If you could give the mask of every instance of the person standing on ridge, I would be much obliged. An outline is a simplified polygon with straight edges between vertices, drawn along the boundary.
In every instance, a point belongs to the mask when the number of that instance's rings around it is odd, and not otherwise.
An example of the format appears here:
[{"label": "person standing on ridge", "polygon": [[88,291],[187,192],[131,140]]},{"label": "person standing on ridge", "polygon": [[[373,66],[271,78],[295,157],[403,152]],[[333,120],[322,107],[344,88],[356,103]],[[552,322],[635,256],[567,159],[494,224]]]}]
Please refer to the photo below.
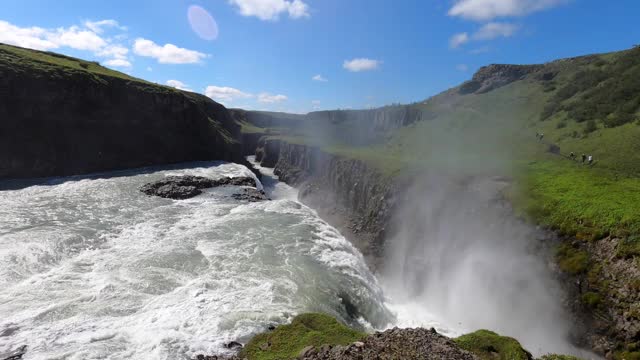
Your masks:
[{"label": "person standing on ridge", "polygon": [[584,153],[581,155],[582,163],[585,163],[586,159],[587,158],[585,154]]},{"label": "person standing on ridge", "polygon": [[592,165],[593,161],[593,157],[594,156],[590,155],[588,157],[588,164],[591,165]]}]

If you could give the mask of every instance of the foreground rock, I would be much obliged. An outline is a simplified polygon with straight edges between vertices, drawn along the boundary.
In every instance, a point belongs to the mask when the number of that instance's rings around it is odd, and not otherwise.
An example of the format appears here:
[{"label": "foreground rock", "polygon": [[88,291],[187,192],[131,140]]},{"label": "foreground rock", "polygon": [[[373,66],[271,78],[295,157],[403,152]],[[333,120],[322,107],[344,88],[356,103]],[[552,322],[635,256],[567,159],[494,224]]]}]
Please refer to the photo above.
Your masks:
[{"label": "foreground rock", "polygon": [[263,190],[259,190],[255,188],[245,188],[239,193],[232,194],[232,198],[242,201],[254,202],[266,200],[270,200],[266,195],[266,194]]},{"label": "foreground rock", "polygon": [[[172,199],[185,199],[194,197],[202,193],[202,189],[211,188],[221,186],[250,186],[255,188],[257,184],[253,178],[247,177],[236,177],[234,178],[226,177],[219,179],[213,179],[197,176],[186,175],[184,176],[169,176],[163,179],[143,185],[139,190],[145,194]],[[244,192],[241,194],[233,194],[236,195],[245,196],[247,200],[254,199],[252,201],[265,200],[264,192],[262,192],[263,198],[255,195],[251,197]],[[260,191],[253,189],[257,192]]]},{"label": "foreground rock", "polygon": [[469,352],[463,350],[452,340],[439,334],[435,331],[421,328],[411,329],[401,329],[395,328],[383,332],[379,332],[368,336],[361,341],[345,346],[337,346],[323,345],[319,349],[306,347],[297,359],[310,360],[346,360],[377,359],[384,360],[388,359],[427,360],[453,359],[468,360],[479,359]]}]

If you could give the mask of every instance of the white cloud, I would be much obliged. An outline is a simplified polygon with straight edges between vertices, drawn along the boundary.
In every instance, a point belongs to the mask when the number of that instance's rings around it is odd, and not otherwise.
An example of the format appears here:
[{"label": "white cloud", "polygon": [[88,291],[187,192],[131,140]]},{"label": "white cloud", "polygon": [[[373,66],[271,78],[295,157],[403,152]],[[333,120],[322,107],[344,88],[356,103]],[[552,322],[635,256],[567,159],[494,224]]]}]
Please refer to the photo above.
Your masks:
[{"label": "white cloud", "polygon": [[24,28],[13,25],[5,21],[0,21],[0,42],[32,49],[41,50],[52,50],[62,48],[68,48],[85,51],[90,51],[94,56],[108,58],[104,63],[109,66],[124,67],[128,67],[132,64],[127,60],[127,55],[129,51],[126,47],[113,42],[113,39],[102,37],[96,30],[102,31],[102,27],[107,26],[120,26],[113,20],[104,20],[95,22],[85,22],[86,29],[78,26],[72,26],[67,28],[61,27],[54,29],[46,29],[38,27],[28,27]]},{"label": "white cloud", "polygon": [[166,83],[166,85],[179,89],[179,90],[192,91],[189,87],[187,87],[189,86],[178,80],[168,80]]},{"label": "white cloud", "polygon": [[119,45],[108,45],[97,52],[98,56],[111,57],[115,59],[126,59],[127,56],[129,52],[129,49],[123,46]]},{"label": "white cloud", "polygon": [[454,49],[468,42],[469,41],[469,37],[468,33],[464,32],[465,33],[461,33],[455,34],[450,38],[449,43],[450,48]]},{"label": "white cloud", "polygon": [[328,80],[321,75],[319,74],[318,74],[314,76],[313,75],[312,80],[320,82],[327,82]]},{"label": "white cloud", "polygon": [[288,13],[289,17],[296,19],[310,16],[308,6],[305,2],[298,0],[229,0],[229,3],[237,7],[241,15],[246,16],[255,16],[262,20],[277,20],[282,13]]},{"label": "white cloud", "polygon": [[459,64],[455,66],[458,71],[464,72],[468,71],[468,66],[465,64]]},{"label": "white cloud", "polygon": [[499,37],[509,37],[513,35],[519,27],[513,24],[505,23],[491,22],[484,25],[475,33],[474,32],[473,38],[477,40],[490,40]]},{"label": "white cloud", "polygon": [[0,20],[0,42],[13,45],[39,50],[48,50],[57,48],[60,46],[47,38],[48,31],[42,28],[36,27],[21,28],[13,25],[5,21]]},{"label": "white cloud", "polygon": [[455,16],[477,21],[488,21],[498,17],[504,17],[523,16],[538,11],[554,7],[566,2],[566,0],[456,0],[455,5],[447,12],[451,16]]},{"label": "white cloud", "polygon": [[287,100],[288,98],[287,96],[279,94],[277,95],[272,95],[268,93],[262,93],[258,95],[258,102],[263,103],[279,103]]},{"label": "white cloud", "polygon": [[232,102],[237,99],[242,99],[249,98],[253,97],[253,95],[231,87],[220,87],[211,85],[206,87],[205,91],[205,95],[216,101],[223,103],[227,103]]},{"label": "white cloud", "polygon": [[142,56],[154,58],[160,63],[167,64],[188,64],[201,62],[207,55],[203,53],[196,51],[178,47],[172,44],[166,44],[161,46],[150,40],[142,38],[139,38],[135,40],[133,49],[135,54]]},{"label": "white cloud", "polygon": [[349,71],[354,72],[368,71],[377,69],[380,65],[382,61],[365,58],[357,58],[350,60],[344,60],[343,67]]},{"label": "white cloud", "polygon": [[152,72],[153,71],[152,67],[148,66],[146,69],[147,71]]},{"label": "white cloud", "polygon": [[289,4],[288,11],[290,17],[296,19],[310,16],[309,13],[308,5],[302,1],[300,0],[294,0]]},{"label": "white cloud", "polygon": [[[490,22],[481,27],[470,36],[467,32],[453,35],[450,39],[449,44],[450,48],[455,49],[471,41],[486,41],[501,37],[512,37],[517,31],[519,26],[510,23]],[[489,51],[486,47],[485,48],[475,49],[470,53],[476,54]]]},{"label": "white cloud", "polygon": [[312,100],[311,103],[314,110],[320,109],[320,107],[321,101],[319,100]]},{"label": "white cloud", "polygon": [[98,34],[105,32],[103,28],[107,27],[111,27],[116,28],[123,31],[127,31],[127,28],[119,25],[118,21],[111,19],[95,21],[85,21],[84,23],[85,27]]},{"label": "white cloud", "polygon": [[113,59],[103,62],[104,65],[111,67],[123,67],[128,68],[132,66],[132,65],[128,60],[124,59]]},{"label": "white cloud", "polygon": [[101,50],[107,45],[107,41],[94,32],[89,30],[81,29],[77,26],[73,26],[67,29],[63,28],[58,28],[55,32],[48,35],[47,38],[60,46],[64,46],[80,50],[86,50],[96,52]]}]

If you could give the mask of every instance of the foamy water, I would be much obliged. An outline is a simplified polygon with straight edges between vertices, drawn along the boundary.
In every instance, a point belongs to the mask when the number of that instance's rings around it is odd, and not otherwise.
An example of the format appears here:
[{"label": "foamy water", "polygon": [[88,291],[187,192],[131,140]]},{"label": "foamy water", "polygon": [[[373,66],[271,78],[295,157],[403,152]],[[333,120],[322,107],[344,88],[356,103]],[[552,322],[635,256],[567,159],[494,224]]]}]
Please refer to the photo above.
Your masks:
[{"label": "foamy water", "polygon": [[[28,345],[26,359],[63,358],[67,359],[124,358],[147,359],[188,359],[199,353],[224,353],[223,344],[230,341],[245,341],[271,324],[285,323],[299,312],[318,311],[329,313],[349,323],[381,328],[394,320],[385,306],[380,287],[357,250],[312,210],[296,201],[297,190],[276,181],[265,168],[264,189],[274,200],[255,203],[238,202],[230,197],[237,187],[216,188],[192,199],[178,201],[146,196],[137,190],[141,185],[168,175],[191,174],[217,178],[223,176],[252,176],[250,171],[242,165],[218,163],[193,163],[161,169],[149,169],[104,174],[100,176],[51,179],[22,189],[0,191],[0,325],[0,354]],[[358,309],[357,317],[346,313],[344,302],[352,302]]]}]

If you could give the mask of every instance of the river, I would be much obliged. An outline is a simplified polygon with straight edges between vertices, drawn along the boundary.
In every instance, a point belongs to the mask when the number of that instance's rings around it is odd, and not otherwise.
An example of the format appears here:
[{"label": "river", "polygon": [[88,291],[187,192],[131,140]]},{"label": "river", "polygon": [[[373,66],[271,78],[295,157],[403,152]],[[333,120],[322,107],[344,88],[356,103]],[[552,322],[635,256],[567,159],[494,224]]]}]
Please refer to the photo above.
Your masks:
[{"label": "river", "polygon": [[[360,254],[338,231],[319,218],[314,211],[298,202],[296,190],[278,181],[265,168],[264,189],[273,200],[253,203],[241,202],[230,197],[236,187],[215,188],[189,200],[171,200],[143,195],[138,189],[142,185],[169,175],[191,174],[216,178],[224,176],[254,176],[246,167],[229,163],[207,162],[62,178],[42,179],[26,184],[13,182],[1,184],[6,190],[0,192],[0,355],[27,344],[26,359],[60,358],[71,359],[188,359],[197,354],[225,353],[224,343],[245,340],[269,326],[288,322],[297,313],[312,311],[329,313],[350,324],[364,328],[383,328],[396,321],[385,305],[381,288]],[[358,313],[345,311],[353,304]]]}]

